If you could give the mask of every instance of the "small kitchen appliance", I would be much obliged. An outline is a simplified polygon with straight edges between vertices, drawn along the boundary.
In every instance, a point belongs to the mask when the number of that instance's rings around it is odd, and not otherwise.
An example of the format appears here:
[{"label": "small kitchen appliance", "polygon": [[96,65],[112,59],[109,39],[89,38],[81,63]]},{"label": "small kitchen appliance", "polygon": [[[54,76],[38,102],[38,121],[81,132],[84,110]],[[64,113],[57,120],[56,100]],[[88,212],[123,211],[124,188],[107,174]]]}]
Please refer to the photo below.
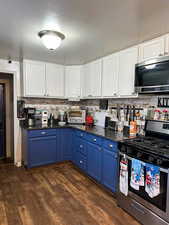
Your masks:
[{"label": "small kitchen appliance", "polygon": [[70,110],[67,112],[68,122],[68,123],[73,124],[85,124],[86,112],[86,110],[74,109],[75,110]]},{"label": "small kitchen appliance", "polygon": [[49,114],[47,110],[42,110],[41,115],[41,121],[42,125],[47,125],[48,124],[48,120]]},{"label": "small kitchen appliance", "polygon": [[[119,189],[117,196],[118,205],[127,211],[132,215],[139,221],[144,225],[165,225],[169,224],[169,122],[148,120],[146,125],[145,136],[125,140],[119,143],[119,166],[120,170]],[[136,172],[133,168],[134,163],[137,163]],[[137,171],[140,167],[141,174]],[[152,176],[153,172],[155,174]],[[143,181],[140,183],[141,179]]]},{"label": "small kitchen appliance", "polygon": [[35,108],[31,108],[29,107],[24,109],[25,115],[25,121],[28,126],[34,126],[35,124],[35,117],[36,109]]},{"label": "small kitchen appliance", "polygon": [[59,113],[59,120],[58,124],[61,126],[64,126],[67,122],[67,115],[65,111],[64,110],[60,110]]}]

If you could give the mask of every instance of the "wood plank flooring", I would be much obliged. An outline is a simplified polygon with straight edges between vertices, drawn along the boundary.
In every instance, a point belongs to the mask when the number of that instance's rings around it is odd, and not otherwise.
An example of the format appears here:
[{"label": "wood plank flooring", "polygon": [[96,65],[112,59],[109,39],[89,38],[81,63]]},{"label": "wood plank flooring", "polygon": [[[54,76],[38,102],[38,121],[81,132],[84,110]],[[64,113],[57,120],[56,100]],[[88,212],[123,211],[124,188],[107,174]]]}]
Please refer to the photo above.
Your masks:
[{"label": "wood plank flooring", "polygon": [[116,203],[113,197],[80,172],[70,163],[64,163],[66,164],[53,165],[27,170],[23,168],[17,168],[12,165],[0,165],[0,225],[140,225],[134,219],[116,205]]}]

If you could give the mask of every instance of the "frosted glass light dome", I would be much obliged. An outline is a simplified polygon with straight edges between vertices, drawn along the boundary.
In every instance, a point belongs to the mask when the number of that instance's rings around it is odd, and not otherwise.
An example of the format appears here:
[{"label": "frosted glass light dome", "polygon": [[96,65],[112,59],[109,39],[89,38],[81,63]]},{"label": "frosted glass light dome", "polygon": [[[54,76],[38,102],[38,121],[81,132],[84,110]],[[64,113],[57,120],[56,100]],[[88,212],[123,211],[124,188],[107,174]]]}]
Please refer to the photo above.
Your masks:
[{"label": "frosted glass light dome", "polygon": [[50,50],[54,50],[58,48],[61,44],[62,40],[66,38],[65,37],[62,33],[56,31],[46,30],[42,30],[44,31],[40,31],[38,34],[39,37],[41,38],[42,42],[46,48]]}]

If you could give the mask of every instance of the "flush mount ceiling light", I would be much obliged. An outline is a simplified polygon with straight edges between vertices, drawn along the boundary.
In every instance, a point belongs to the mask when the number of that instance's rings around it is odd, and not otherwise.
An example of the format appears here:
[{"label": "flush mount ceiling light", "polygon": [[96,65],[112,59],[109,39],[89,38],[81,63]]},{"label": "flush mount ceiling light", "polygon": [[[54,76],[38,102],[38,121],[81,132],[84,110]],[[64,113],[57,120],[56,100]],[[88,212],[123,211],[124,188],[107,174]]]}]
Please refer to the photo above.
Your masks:
[{"label": "flush mount ceiling light", "polygon": [[42,42],[46,48],[50,50],[54,50],[58,48],[60,45],[62,40],[66,39],[65,38],[64,34],[61,33],[57,31],[47,30],[43,30],[39,32],[38,35],[41,38]]}]

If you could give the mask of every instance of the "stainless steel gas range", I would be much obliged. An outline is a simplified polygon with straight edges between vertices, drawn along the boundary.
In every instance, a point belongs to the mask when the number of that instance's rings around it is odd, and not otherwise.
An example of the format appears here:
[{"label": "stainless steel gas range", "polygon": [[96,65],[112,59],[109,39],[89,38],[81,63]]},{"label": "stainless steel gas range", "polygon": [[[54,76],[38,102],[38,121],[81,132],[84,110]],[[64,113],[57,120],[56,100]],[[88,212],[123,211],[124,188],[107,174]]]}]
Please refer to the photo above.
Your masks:
[{"label": "stainless steel gas range", "polygon": [[[144,225],[165,225],[169,224],[169,123],[160,121],[147,121],[146,132],[146,136],[133,139],[129,139],[121,142],[119,145],[120,154],[119,161],[120,178],[119,181],[119,190],[117,196],[118,205],[129,213],[133,216]],[[155,173],[156,169],[158,171],[156,175]],[[142,178],[142,183],[140,182]]]}]

